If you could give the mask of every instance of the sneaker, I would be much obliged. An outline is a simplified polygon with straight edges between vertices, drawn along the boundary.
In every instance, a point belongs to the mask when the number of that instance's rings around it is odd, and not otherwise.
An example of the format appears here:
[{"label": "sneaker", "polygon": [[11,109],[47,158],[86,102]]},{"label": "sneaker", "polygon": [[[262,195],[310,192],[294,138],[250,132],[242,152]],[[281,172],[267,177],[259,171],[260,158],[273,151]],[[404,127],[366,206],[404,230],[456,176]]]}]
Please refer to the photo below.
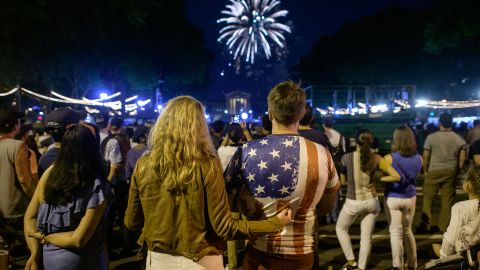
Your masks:
[{"label": "sneaker", "polygon": [[356,262],[352,263],[354,264],[349,264],[348,262],[346,263],[342,266],[341,270],[351,270],[358,269],[358,266]]}]

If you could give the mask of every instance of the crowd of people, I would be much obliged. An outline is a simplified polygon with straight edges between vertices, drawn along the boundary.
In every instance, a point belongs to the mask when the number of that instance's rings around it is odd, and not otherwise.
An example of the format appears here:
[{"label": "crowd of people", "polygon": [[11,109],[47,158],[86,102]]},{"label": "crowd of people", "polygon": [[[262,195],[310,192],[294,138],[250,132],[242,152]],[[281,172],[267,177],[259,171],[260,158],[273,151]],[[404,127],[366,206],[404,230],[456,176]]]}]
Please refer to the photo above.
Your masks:
[{"label": "crowd of people", "polygon": [[[29,134],[32,127],[21,123],[22,115],[6,109],[0,109],[0,218],[3,232],[23,230],[30,253],[25,269],[108,269],[108,259],[117,254],[125,254],[135,248],[134,242],[139,243],[145,269],[224,269],[223,255],[227,252],[229,269],[295,269],[319,269],[318,224],[319,219],[335,224],[337,238],[346,260],[342,269],[366,269],[372,246],[372,235],[381,207],[376,180],[384,182],[385,190],[383,203],[389,226],[393,269],[418,269],[413,219],[416,206],[417,178],[424,171],[422,223],[416,229],[416,233],[445,233],[438,255],[445,257],[465,251],[480,243],[480,122],[468,132],[454,132],[452,115],[445,113],[439,117],[439,130],[423,137],[420,128],[413,130],[407,125],[399,127],[393,133],[391,152],[384,157],[374,151],[375,133],[362,127],[356,131],[353,149],[349,139],[336,130],[333,117],[323,118],[323,131],[313,128],[313,110],[306,102],[305,92],[295,83],[287,81],[274,86],[268,94],[268,115],[263,116],[262,125],[251,131],[246,123],[225,123],[217,120],[208,128],[204,109],[200,102],[190,96],[180,96],[168,101],[154,124],[125,128],[121,118],[100,114],[94,115],[94,123],[85,122],[86,114],[66,107],[47,113],[43,132]],[[360,217],[361,234],[359,256],[355,257],[348,229]],[[462,186],[470,199],[453,205],[459,173],[468,169]],[[437,222],[432,217],[432,203],[440,189],[441,193],[441,212]],[[238,248],[246,242],[238,239],[248,239],[242,263],[237,259]],[[338,204],[342,185],[346,187],[344,204]],[[112,249],[114,238],[120,238],[121,248]]]}]

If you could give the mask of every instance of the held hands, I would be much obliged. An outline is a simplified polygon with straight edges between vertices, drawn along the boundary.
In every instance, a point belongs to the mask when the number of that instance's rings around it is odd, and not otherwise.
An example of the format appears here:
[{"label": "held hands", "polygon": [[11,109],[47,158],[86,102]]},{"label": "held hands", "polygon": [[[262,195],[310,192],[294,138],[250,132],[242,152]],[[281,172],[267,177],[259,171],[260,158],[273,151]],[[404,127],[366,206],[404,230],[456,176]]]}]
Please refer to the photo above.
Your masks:
[{"label": "held hands", "polygon": [[47,244],[47,241],[45,239],[45,235],[42,233],[37,231],[35,232],[28,232],[28,236],[36,239],[39,240],[40,244]]},{"label": "held hands", "polygon": [[289,208],[285,208],[287,209],[284,209],[280,212],[277,215],[278,218],[281,224],[284,226],[290,222],[291,221],[292,213],[291,209]]}]

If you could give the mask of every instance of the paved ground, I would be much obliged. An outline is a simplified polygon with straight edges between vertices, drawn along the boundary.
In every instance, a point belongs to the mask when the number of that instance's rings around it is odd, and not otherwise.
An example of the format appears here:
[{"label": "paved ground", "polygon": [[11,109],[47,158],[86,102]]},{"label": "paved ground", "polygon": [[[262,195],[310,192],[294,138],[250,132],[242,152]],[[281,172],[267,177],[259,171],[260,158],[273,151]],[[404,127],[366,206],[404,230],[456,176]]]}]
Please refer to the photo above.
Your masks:
[{"label": "paved ground", "polygon": [[[369,262],[368,269],[375,269],[382,270],[391,268],[391,257],[390,238],[387,223],[383,210],[377,219],[377,221],[374,232],[372,253]],[[345,263],[345,258],[338,243],[335,233],[335,225],[320,225],[319,230],[320,237],[319,244],[319,254],[321,269],[338,269]],[[419,265],[423,264],[433,257],[431,246],[432,243],[441,243],[442,234],[416,234],[418,259]],[[126,269],[131,270],[140,269],[141,263],[133,252],[122,256],[112,256],[110,265],[111,269],[120,270]],[[12,253],[15,257],[13,261],[15,265],[12,269],[23,269],[27,258],[27,250],[22,245],[18,245]],[[359,244],[359,220],[352,225],[350,230],[355,254],[358,254]],[[423,199],[421,189],[417,188],[418,192],[417,197],[417,204],[414,225],[419,224]],[[463,191],[459,182],[457,190],[456,201],[464,200],[468,197]],[[440,205],[440,200],[434,206],[434,219],[438,217]],[[383,208],[382,184],[378,184],[379,197]],[[421,188],[422,180],[423,179],[419,179],[418,183]]]}]

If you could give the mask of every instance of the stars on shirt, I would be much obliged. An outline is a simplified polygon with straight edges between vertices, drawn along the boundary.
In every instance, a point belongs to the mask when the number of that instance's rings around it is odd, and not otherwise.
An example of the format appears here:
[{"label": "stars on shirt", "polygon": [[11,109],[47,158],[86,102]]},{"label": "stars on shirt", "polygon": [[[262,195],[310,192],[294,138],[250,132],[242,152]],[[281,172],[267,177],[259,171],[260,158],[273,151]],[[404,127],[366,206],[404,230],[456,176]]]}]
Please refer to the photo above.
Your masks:
[{"label": "stars on shirt", "polygon": [[[298,178],[298,170],[300,159],[300,141],[299,137],[293,136],[271,136],[260,140],[247,143],[243,150],[240,150],[240,159],[238,163],[232,161],[232,166],[230,170],[225,172],[225,179],[227,190],[238,189],[242,184],[246,184],[253,194],[259,198],[284,198],[290,196],[297,186]],[[228,180],[226,175],[232,176]],[[237,175],[240,171],[241,175]]]},{"label": "stars on shirt", "polygon": [[266,169],[267,169],[267,162],[266,162],[262,160],[261,159],[259,164],[256,165],[261,169],[259,170]]},{"label": "stars on shirt", "polygon": [[241,170],[243,170],[241,171],[245,170],[247,163],[246,162],[242,162]]},{"label": "stars on shirt", "polygon": [[289,194],[289,188],[284,186],[283,184],[281,189],[278,189],[279,193],[280,191],[282,195],[285,194]]},{"label": "stars on shirt", "polygon": [[265,186],[260,185],[256,188],[255,189],[255,190],[258,194],[263,193],[265,193]]},{"label": "stars on shirt", "polygon": [[278,175],[276,175],[272,173],[271,176],[267,177],[272,183],[276,181],[280,181],[278,179]]},{"label": "stars on shirt", "polygon": [[279,153],[281,152],[279,151],[275,151],[277,150],[273,149],[272,152],[268,153],[273,156],[271,157],[273,158],[278,157],[279,158],[280,157]]},{"label": "stars on shirt", "polygon": [[281,143],[286,147],[293,147],[293,140],[286,139],[284,142]]},{"label": "stars on shirt", "polygon": [[292,170],[291,166],[292,164],[293,163],[288,163],[286,160],[284,164],[279,167],[282,167],[284,170],[285,173],[287,170]]},{"label": "stars on shirt", "polygon": [[249,156],[252,157],[258,155],[256,153],[257,149],[252,148],[248,153]]}]

